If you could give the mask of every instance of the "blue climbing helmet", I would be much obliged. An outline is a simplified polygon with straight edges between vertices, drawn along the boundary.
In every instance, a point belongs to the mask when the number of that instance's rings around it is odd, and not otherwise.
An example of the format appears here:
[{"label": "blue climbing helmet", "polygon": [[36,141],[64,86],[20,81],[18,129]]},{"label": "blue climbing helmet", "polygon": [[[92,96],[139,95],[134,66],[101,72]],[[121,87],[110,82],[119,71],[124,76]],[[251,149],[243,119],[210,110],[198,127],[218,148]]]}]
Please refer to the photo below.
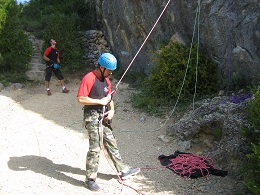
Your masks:
[{"label": "blue climbing helmet", "polygon": [[104,53],[99,57],[98,61],[99,65],[107,69],[112,71],[116,69],[117,67],[117,60],[114,55],[113,55],[110,53]]}]

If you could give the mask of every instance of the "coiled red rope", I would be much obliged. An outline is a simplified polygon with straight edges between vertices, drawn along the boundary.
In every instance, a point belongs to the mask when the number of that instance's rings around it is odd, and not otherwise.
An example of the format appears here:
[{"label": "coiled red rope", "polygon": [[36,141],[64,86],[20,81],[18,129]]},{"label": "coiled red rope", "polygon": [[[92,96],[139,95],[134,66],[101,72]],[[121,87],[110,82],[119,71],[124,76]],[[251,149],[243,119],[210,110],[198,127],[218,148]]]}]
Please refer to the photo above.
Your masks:
[{"label": "coiled red rope", "polygon": [[[185,176],[189,177],[197,171],[199,170],[200,171],[202,176],[207,176],[210,174],[208,169],[212,167],[214,167],[213,164],[213,160],[206,155],[207,156],[199,156],[192,154],[180,154],[174,158],[169,159],[171,163],[168,165],[166,167],[172,170],[178,174],[183,177]],[[206,170],[206,175],[205,173]]]}]

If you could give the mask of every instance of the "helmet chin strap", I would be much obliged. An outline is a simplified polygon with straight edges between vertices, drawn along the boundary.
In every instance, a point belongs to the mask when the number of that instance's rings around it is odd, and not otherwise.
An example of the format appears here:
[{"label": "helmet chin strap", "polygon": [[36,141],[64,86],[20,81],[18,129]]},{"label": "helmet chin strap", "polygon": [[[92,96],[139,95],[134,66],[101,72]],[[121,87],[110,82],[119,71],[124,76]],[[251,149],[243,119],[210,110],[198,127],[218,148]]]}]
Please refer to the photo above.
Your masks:
[{"label": "helmet chin strap", "polygon": [[104,73],[106,69],[105,67],[103,71],[102,71],[100,67],[99,69],[101,73],[101,77],[103,82],[105,78]]}]

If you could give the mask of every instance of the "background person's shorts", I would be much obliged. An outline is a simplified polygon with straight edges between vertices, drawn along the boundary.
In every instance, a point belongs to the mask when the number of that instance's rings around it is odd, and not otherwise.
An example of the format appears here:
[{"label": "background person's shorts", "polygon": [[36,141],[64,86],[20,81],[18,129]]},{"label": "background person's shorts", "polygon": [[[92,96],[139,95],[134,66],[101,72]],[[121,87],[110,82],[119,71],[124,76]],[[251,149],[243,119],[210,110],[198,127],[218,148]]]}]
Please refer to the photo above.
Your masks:
[{"label": "background person's shorts", "polygon": [[45,81],[48,81],[49,82],[51,78],[52,74],[52,72],[54,73],[56,77],[60,80],[63,80],[64,78],[62,72],[61,73],[60,69],[55,69],[51,66],[47,67],[46,68]]}]

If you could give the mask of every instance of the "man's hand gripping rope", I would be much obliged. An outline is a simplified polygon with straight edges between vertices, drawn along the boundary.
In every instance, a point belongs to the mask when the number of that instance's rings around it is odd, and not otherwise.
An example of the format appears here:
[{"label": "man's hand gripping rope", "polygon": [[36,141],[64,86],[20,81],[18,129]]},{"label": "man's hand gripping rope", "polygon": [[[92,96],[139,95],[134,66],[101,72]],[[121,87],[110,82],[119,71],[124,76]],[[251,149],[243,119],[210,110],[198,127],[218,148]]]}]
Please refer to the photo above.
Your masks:
[{"label": "man's hand gripping rope", "polygon": [[[112,119],[114,115],[114,110],[109,110],[105,108],[108,107],[110,103],[112,100],[113,94],[117,93],[116,92],[116,90],[114,90],[105,97],[101,99],[101,105],[103,105],[103,109],[101,117],[102,117],[102,121],[103,120],[106,119],[108,121],[112,120]],[[101,118],[99,118],[99,122],[101,119]]]},{"label": "man's hand gripping rope", "polygon": [[112,97],[116,92],[116,90],[114,90],[105,97],[100,100],[106,104],[101,104],[103,105],[102,114],[98,119],[99,123],[99,129],[100,145],[101,149],[103,146],[103,128],[102,123],[103,125],[103,120],[106,120],[108,125],[111,126],[112,120],[114,113],[114,109],[113,111],[111,110],[105,111],[107,110],[106,108],[110,103],[112,101]]}]

